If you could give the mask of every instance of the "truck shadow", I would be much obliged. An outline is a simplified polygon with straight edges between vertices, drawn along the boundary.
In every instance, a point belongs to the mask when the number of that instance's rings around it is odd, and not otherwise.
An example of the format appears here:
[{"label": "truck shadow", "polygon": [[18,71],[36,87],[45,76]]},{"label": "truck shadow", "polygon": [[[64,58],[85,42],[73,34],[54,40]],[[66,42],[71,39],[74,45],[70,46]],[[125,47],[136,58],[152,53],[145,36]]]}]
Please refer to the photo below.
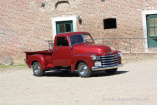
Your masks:
[{"label": "truck shadow", "polygon": [[[60,71],[49,71],[47,72],[46,72],[44,76],[49,77],[79,77],[79,75],[76,71],[74,72],[68,73],[64,73]],[[106,71],[100,71],[98,72],[93,72],[92,76],[90,77],[104,77],[102,76],[106,77],[104,76],[110,76],[124,74],[130,71],[118,71],[114,74],[110,75],[106,73],[104,72]]]},{"label": "truck shadow", "polygon": [[106,76],[110,76],[123,74],[128,72],[130,71],[118,71],[114,74],[109,74],[111,75],[108,74],[104,71],[100,71],[98,72],[94,72],[92,76],[93,77],[97,77]]}]

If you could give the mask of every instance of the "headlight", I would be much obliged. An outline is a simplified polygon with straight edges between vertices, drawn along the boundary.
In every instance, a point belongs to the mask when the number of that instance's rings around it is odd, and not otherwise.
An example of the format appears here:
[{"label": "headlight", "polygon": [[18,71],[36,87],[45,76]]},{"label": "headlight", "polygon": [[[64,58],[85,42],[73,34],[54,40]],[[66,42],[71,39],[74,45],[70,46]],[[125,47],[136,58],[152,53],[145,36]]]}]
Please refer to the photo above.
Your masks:
[{"label": "headlight", "polygon": [[118,56],[122,57],[122,52],[120,50],[118,53]]},{"label": "headlight", "polygon": [[92,60],[96,60],[97,56],[96,58],[96,55],[93,54],[91,57]]}]

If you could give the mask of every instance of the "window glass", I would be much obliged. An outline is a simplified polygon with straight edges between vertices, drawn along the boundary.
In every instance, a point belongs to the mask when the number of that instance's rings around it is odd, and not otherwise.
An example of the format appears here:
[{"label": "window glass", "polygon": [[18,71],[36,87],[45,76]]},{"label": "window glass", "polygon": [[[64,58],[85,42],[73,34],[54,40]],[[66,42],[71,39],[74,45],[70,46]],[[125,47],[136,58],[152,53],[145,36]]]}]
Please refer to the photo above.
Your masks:
[{"label": "window glass", "polygon": [[82,43],[88,42],[92,42],[93,44],[93,40],[91,36],[90,35],[86,35],[80,34],[78,35],[73,35],[69,37],[70,39],[71,45]]},{"label": "window glass", "polygon": [[83,39],[82,35],[74,35],[70,36],[71,45],[81,43],[85,42],[83,40]]},{"label": "window glass", "polygon": [[154,18],[150,18],[150,26],[154,26]]},{"label": "window glass", "polygon": [[150,29],[150,36],[154,36],[154,27],[153,27],[151,28]]},{"label": "window glass", "polygon": [[156,36],[155,34],[156,37],[157,35],[157,27],[155,27]]},{"label": "window glass", "polygon": [[155,26],[157,26],[157,18],[155,18]]},{"label": "window glass", "polygon": [[70,24],[65,24],[66,28],[66,32],[71,32],[71,28]]},{"label": "window glass", "polygon": [[93,41],[90,35],[83,35],[84,37],[84,41],[87,42],[93,42]]},{"label": "window glass", "polygon": [[60,33],[66,32],[64,31],[65,29],[64,24],[60,24],[59,27]]},{"label": "window glass", "polygon": [[69,45],[66,37],[58,37],[57,40],[57,46],[68,46]]}]

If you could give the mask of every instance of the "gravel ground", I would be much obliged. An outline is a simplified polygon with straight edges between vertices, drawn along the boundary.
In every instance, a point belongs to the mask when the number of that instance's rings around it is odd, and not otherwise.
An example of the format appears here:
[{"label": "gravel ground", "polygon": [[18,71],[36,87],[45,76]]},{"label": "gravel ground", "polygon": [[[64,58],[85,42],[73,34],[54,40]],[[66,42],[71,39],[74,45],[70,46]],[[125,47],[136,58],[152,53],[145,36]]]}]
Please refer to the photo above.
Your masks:
[{"label": "gravel ground", "polygon": [[0,105],[123,105],[157,105],[157,59],[153,59],[151,60],[146,60],[135,62],[128,63],[124,65],[124,67],[119,68],[117,73],[114,75],[106,75],[103,71],[99,72],[95,72],[91,78],[80,78],[77,73],[64,74],[58,71],[56,72],[48,72],[45,76],[41,77],[34,77],[32,71],[26,67],[22,67],[0,68]]}]

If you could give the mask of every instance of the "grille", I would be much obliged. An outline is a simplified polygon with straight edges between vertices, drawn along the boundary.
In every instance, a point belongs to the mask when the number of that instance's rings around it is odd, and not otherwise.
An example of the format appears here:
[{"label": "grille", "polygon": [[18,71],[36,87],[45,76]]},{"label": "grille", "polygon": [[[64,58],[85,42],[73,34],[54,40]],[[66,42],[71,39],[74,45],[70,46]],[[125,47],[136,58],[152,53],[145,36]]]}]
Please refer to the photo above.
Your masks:
[{"label": "grille", "polygon": [[118,58],[117,54],[112,55],[100,56],[97,56],[97,61],[100,61],[102,66],[114,66],[118,65]]}]

